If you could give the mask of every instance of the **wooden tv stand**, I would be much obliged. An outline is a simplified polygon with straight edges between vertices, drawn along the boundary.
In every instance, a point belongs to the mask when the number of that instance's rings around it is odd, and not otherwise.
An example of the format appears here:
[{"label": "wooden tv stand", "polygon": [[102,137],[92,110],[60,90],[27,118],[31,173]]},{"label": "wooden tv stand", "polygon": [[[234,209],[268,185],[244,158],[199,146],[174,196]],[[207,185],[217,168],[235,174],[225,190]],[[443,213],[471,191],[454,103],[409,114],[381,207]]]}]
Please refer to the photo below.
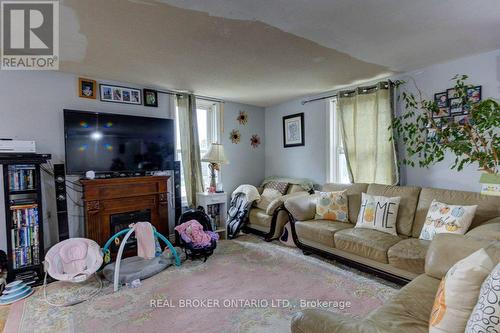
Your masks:
[{"label": "wooden tv stand", "polygon": [[168,176],[147,176],[143,177],[135,177],[83,180],[80,181],[83,187],[83,194],[85,217],[85,237],[96,241],[100,246],[104,246],[105,243],[114,233],[111,227],[112,218],[124,214],[143,211],[150,213],[151,224],[162,234],[168,237],[168,193],[167,186]]}]

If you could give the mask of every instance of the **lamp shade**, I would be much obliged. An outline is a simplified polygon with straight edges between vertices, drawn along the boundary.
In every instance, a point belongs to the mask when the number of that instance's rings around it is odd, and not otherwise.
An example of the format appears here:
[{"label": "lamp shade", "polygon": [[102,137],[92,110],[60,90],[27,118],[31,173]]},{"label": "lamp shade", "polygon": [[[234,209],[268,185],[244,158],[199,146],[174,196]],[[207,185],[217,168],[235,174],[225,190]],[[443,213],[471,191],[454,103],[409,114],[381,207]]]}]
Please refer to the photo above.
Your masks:
[{"label": "lamp shade", "polygon": [[207,153],[203,156],[201,161],[203,162],[207,162],[221,164],[229,164],[229,162],[226,157],[224,151],[224,149],[222,145],[217,143],[212,143]]}]

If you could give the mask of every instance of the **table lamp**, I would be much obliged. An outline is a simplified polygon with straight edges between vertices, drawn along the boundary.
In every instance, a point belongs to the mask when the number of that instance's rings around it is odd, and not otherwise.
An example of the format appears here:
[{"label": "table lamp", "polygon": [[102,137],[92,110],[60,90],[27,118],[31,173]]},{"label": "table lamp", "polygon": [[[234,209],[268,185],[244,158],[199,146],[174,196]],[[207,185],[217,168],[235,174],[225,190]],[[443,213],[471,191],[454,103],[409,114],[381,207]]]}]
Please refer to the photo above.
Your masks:
[{"label": "table lamp", "polygon": [[215,172],[220,170],[220,164],[230,164],[225,155],[224,150],[222,145],[218,143],[212,143],[207,153],[203,156],[201,162],[209,162],[209,169],[211,173],[210,192],[215,192],[216,184],[216,174]]}]

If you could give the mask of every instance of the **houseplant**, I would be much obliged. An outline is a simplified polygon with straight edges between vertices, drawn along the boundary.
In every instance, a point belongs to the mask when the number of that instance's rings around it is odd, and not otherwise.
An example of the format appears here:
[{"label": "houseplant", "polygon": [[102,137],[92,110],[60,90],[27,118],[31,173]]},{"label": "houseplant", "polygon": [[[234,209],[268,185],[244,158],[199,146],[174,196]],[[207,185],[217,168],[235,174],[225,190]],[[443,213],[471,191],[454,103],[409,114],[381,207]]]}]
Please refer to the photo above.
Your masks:
[{"label": "houseplant", "polygon": [[468,77],[464,75],[458,75],[453,78],[455,82],[454,92],[454,101],[458,98],[465,115],[438,117],[442,112],[435,101],[425,99],[420,89],[415,85],[416,95],[408,91],[405,81],[396,81],[395,85],[399,92],[398,98],[404,106],[399,114],[395,116],[390,128],[393,133],[392,140],[403,143],[406,155],[401,162],[410,166],[427,167],[443,160],[447,152],[451,153],[455,158],[451,168],[460,171],[467,165],[476,164],[479,170],[486,174],[489,181],[500,181],[499,168],[500,146],[500,104],[495,100],[490,98],[474,103],[468,96],[468,91],[475,87],[466,83]]}]

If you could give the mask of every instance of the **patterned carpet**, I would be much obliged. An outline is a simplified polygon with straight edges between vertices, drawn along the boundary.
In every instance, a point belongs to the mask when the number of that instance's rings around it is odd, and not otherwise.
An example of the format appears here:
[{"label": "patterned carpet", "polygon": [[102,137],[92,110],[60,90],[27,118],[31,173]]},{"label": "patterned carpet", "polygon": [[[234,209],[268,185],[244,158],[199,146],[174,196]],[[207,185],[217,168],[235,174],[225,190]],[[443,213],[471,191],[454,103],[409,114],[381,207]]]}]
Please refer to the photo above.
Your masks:
[{"label": "patterned carpet", "polygon": [[[289,332],[292,314],[304,307],[318,307],[316,300],[327,301],[325,310],[339,312],[355,316],[362,316],[381,305],[398,290],[397,286],[351,269],[303,254],[298,249],[285,247],[277,243],[266,243],[253,236],[244,236],[232,241],[221,241],[215,254],[205,263],[198,261],[187,261],[180,267],[171,267],[159,274],[142,282],[138,289],[125,288],[116,293],[112,293],[112,286],[106,284],[100,295],[90,301],[66,308],[51,307],[44,302],[41,289],[23,302],[19,302],[11,308],[6,328],[14,332],[165,332],[167,327],[169,332]],[[75,297],[76,290],[74,285],[57,282],[50,285],[49,294],[59,300]],[[83,295],[92,286],[88,285],[77,290]]]}]

